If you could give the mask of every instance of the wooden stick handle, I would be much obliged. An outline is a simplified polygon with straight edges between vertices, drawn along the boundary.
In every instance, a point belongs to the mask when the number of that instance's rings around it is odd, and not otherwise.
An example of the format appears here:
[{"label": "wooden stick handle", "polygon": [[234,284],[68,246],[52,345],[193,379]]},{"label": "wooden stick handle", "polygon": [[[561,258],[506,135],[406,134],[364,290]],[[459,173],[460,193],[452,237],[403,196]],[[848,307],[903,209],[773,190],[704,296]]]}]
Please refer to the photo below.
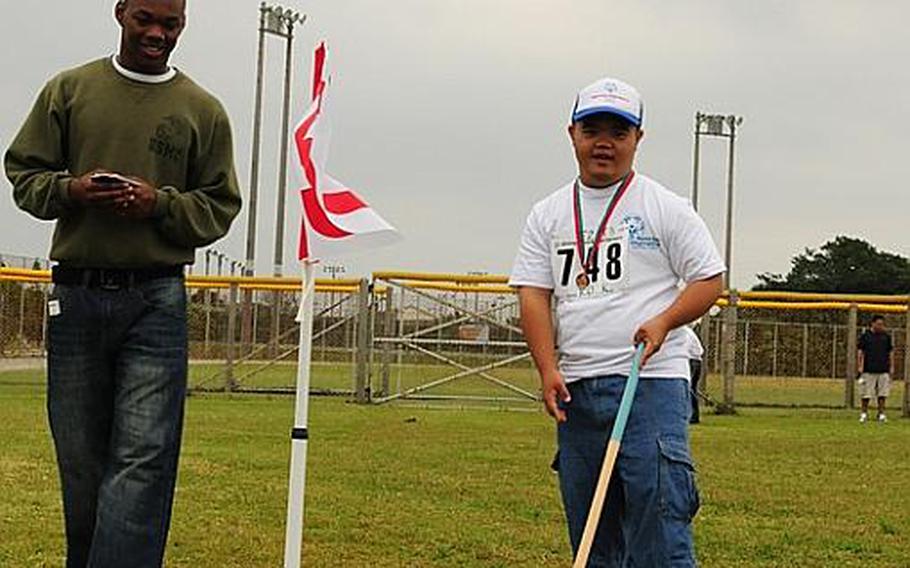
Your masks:
[{"label": "wooden stick handle", "polygon": [[617,460],[624,432],[638,385],[641,360],[643,356],[645,345],[641,343],[636,347],[629,376],[626,383],[609,440],[600,474],[590,508],[582,538],[574,561],[573,568],[585,568],[597,530],[613,469]]},{"label": "wooden stick handle", "polygon": [[587,519],[584,531],[573,566],[573,568],[585,568],[598,526],[611,476],[619,453],[620,445],[619,440],[610,440],[607,447],[606,453]]}]

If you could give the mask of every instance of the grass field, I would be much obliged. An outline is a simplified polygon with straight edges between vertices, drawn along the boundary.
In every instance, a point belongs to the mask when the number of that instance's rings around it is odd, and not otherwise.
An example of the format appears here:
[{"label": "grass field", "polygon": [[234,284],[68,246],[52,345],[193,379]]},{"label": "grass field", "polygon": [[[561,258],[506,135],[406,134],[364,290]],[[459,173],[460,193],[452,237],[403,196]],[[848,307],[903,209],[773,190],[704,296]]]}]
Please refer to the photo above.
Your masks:
[{"label": "grass field", "polygon": [[[318,398],[312,401],[305,550],[306,566],[569,566],[569,552],[554,478],[547,468],[554,448],[553,427],[543,413],[483,409],[437,410],[398,405],[363,407],[335,398]],[[743,409],[737,417],[707,415],[691,432],[703,504],[695,525],[698,554],[703,566],[910,566],[910,420],[893,419],[886,425],[858,425],[855,411],[827,410]],[[183,454],[167,562],[168,567],[272,567],[281,565],[292,401],[291,397],[199,395],[189,398]],[[45,415],[43,380],[40,370],[0,373],[0,406],[5,439],[0,460],[0,567],[61,566],[63,546],[59,490]],[[334,370],[340,380],[347,380],[344,369]]]}]

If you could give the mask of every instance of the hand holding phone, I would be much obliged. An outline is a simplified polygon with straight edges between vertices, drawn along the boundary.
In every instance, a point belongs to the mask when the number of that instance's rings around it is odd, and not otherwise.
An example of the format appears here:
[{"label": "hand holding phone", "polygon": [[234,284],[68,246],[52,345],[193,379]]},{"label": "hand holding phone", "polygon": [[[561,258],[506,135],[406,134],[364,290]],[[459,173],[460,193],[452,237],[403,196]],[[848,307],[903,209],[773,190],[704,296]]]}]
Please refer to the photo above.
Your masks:
[{"label": "hand holding phone", "polygon": [[98,172],[91,174],[90,179],[92,183],[96,185],[110,187],[133,186],[137,185],[136,182],[120,174],[112,172]]},{"label": "hand holding phone", "polygon": [[82,205],[93,206],[111,206],[117,199],[126,195],[135,182],[117,173],[100,170],[95,170],[70,180],[68,186],[68,194],[71,200]]}]

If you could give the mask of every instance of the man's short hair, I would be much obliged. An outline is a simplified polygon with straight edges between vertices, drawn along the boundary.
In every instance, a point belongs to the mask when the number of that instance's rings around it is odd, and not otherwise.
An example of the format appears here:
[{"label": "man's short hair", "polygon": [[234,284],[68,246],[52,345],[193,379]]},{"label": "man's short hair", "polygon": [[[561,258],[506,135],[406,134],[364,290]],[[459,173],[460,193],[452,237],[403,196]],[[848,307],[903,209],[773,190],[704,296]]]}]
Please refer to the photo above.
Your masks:
[{"label": "man's short hair", "polygon": [[[116,5],[124,9],[129,2],[129,0],[117,0]],[[184,7],[186,3],[186,1],[185,0],[184,1]]]},{"label": "man's short hair", "polygon": [[873,314],[871,317],[870,323],[873,323],[880,320],[884,322],[885,317],[881,314]]}]

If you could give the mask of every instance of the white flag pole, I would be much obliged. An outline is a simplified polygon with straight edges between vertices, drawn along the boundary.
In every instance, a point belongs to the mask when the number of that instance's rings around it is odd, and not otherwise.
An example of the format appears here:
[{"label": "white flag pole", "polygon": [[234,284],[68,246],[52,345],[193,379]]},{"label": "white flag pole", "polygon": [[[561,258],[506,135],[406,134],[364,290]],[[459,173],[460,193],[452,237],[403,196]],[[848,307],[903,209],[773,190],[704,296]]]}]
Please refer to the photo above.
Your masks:
[{"label": "white flag pole", "polygon": [[304,517],[306,460],[308,436],[307,427],[312,333],[315,287],[315,260],[302,260],[302,296],[297,318],[300,327],[299,336],[299,347],[294,424],[291,435],[291,450],[284,564],[284,568],[298,568],[301,564]]}]

